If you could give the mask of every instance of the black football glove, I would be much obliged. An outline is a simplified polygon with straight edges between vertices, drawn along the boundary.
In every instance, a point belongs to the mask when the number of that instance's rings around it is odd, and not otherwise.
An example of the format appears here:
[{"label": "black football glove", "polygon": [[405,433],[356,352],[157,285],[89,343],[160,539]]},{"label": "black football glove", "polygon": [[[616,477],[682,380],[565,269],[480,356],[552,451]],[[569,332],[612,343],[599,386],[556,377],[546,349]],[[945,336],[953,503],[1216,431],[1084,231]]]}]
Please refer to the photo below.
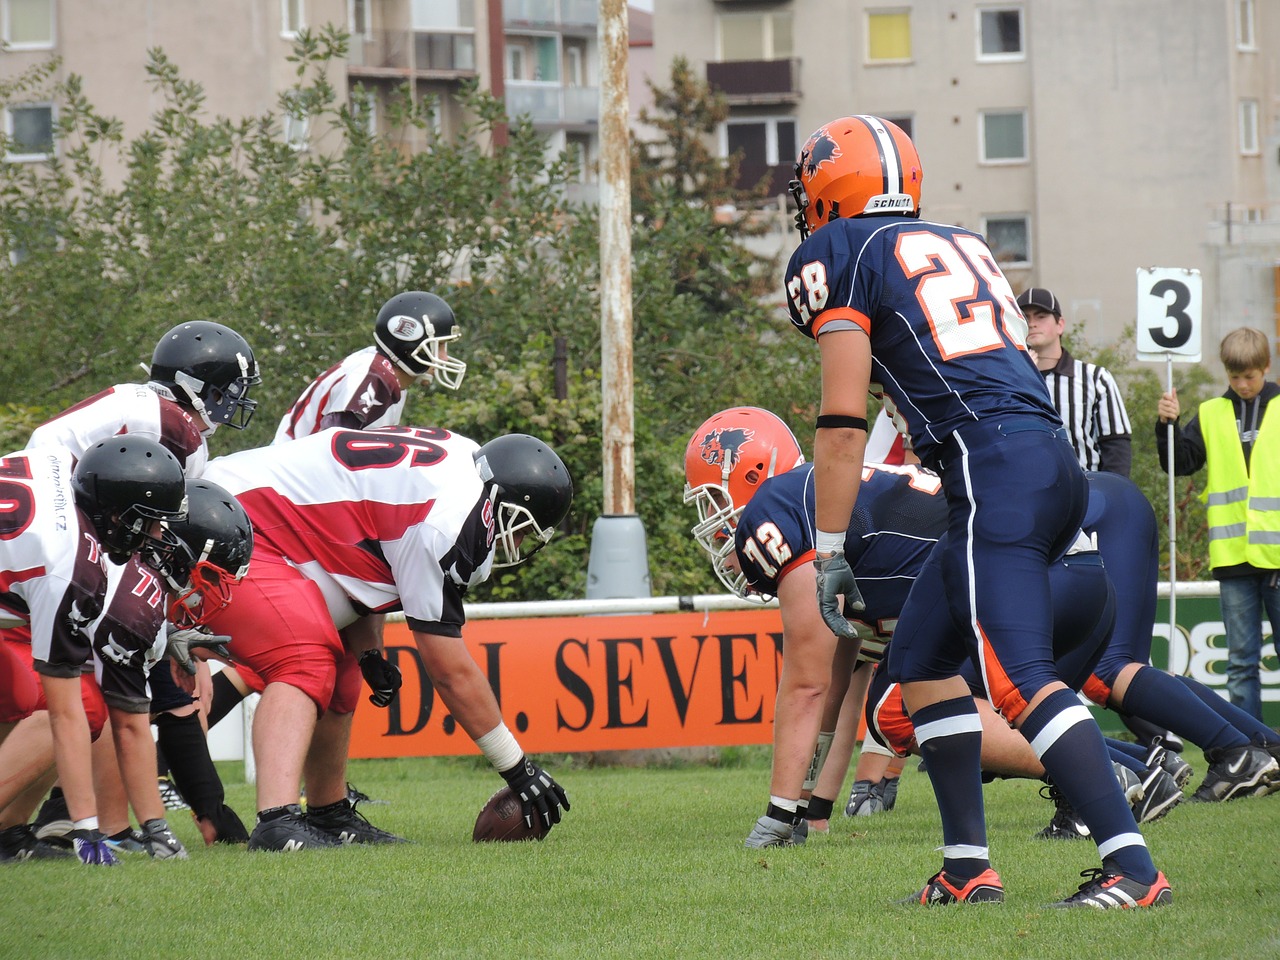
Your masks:
[{"label": "black football glove", "polygon": [[539,818],[548,830],[561,821],[561,807],[566,811],[570,809],[570,803],[564,790],[554,779],[525,756],[516,766],[500,773],[521,802],[526,826],[532,828],[535,817]]},{"label": "black football glove", "polygon": [[173,628],[171,624],[167,638],[166,653],[182,667],[189,675],[194,676],[197,671],[197,666],[191,655],[193,650],[202,649],[230,661],[233,657],[226,645],[233,639],[229,636],[213,635],[201,629],[183,629]]},{"label": "black football glove", "polygon": [[[847,619],[847,613],[865,610],[865,604],[846,557],[840,552],[827,557],[820,556],[815,559],[817,595],[822,616],[827,625],[837,637],[847,639],[858,639],[857,627]],[[844,596],[844,614],[837,601]]]},{"label": "black football glove", "polygon": [[381,651],[373,648],[361,654],[358,661],[363,676],[372,691],[369,701],[375,706],[383,708],[389,707],[403,683],[401,671],[383,657]]}]

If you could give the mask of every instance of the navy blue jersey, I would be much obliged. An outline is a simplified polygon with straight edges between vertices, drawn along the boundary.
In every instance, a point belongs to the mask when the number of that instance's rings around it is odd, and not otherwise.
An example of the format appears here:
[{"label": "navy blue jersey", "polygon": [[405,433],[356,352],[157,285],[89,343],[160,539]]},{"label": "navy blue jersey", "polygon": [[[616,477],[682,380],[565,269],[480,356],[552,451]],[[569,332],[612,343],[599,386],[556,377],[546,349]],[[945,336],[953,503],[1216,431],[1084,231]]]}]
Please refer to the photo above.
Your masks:
[{"label": "navy blue jersey", "polygon": [[[882,639],[890,636],[914,579],[946,525],[946,504],[938,477],[915,466],[869,464],[864,468],[858,500],[845,539],[845,552],[866,602],[866,609],[852,617]],[[758,592],[776,596],[779,579],[798,563],[814,560],[814,491],[811,464],[805,464],[765,481],[743,510],[734,535],[737,554],[748,584]]]},{"label": "navy blue jersey", "polygon": [[884,399],[887,411],[908,429],[916,454],[932,467],[936,445],[963,424],[1003,414],[1033,415],[1060,424],[1043,379],[1025,348],[1026,325],[1011,288],[982,237],[963,228],[896,216],[836,219],[813,233],[792,254],[785,277],[790,319],[801,332],[814,340],[821,332],[859,327],[869,335],[872,353],[871,393]]}]

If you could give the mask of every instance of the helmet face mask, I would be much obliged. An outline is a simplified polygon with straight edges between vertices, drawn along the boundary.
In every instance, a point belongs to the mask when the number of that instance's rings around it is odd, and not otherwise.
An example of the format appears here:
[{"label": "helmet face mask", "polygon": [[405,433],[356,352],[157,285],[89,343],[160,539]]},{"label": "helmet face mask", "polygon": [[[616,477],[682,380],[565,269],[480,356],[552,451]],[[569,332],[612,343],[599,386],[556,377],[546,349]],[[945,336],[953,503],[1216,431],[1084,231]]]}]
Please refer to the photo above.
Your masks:
[{"label": "helmet face mask", "polygon": [[201,626],[230,602],[232,586],[247,574],[253,546],[252,525],[242,507],[224,488],[206,480],[192,480],[187,485],[189,507],[186,517],[170,524],[169,532],[178,546],[168,557],[153,556],[146,558],[165,581],[173,596],[169,606],[168,619],[177,626],[185,628]]},{"label": "helmet face mask", "polygon": [[919,216],[922,170],[914,144],[904,131],[893,123],[876,117],[859,115],[834,120],[815,131],[802,147],[795,166],[795,177],[788,185],[797,209],[796,226],[803,239],[835,218],[893,214]]},{"label": "helmet face mask", "polygon": [[494,568],[511,567],[523,562],[542,549],[554,536],[555,528],[542,528],[528,508],[515,503],[499,502],[495,514],[496,531]]},{"label": "helmet face mask", "polygon": [[178,402],[191,406],[201,417],[209,434],[223,424],[239,430],[248,427],[258,403],[248,398],[250,388],[262,381],[251,349],[243,337],[227,326],[209,321],[193,321],[173,328],[161,338],[153,354],[150,372],[152,382],[166,388]]},{"label": "helmet face mask", "polygon": [[476,452],[476,468],[482,480],[495,482],[493,497],[495,536],[493,568],[509,567],[522,562],[543,548],[551,539],[571,507],[573,492],[572,480],[565,465],[552,449],[537,438],[522,434],[512,434],[490,440]]},{"label": "helmet face mask", "polygon": [[410,291],[391,298],[381,308],[375,321],[374,339],[378,349],[400,369],[422,383],[434,382],[447,389],[459,389],[466,370],[466,362],[446,355],[450,344],[461,339],[461,330],[449,305],[437,295],[419,291]]},{"label": "helmet face mask", "polygon": [[797,440],[785,423],[769,411],[751,407],[735,407],[713,415],[694,432],[685,454],[686,485],[684,503],[694,505],[699,517],[690,532],[709,557],[717,577],[728,590],[743,598],[765,601],[769,598],[752,590],[737,563],[735,536],[741,512],[765,480],[802,464],[805,458]]}]

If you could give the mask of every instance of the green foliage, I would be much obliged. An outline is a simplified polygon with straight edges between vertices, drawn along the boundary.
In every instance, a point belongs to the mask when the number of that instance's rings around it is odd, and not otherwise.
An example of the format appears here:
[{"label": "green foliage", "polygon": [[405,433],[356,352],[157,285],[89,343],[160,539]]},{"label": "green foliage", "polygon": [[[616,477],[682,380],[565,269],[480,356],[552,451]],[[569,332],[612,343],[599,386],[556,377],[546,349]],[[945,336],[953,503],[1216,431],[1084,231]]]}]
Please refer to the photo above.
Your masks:
[{"label": "green foliage", "polygon": [[[430,289],[446,295],[460,321],[469,373],[460,392],[411,393],[405,422],[447,426],[480,440],[513,431],[543,435],[556,446],[575,476],[576,501],[561,536],[533,562],[495,577],[474,599],[540,599],[582,596],[592,527],[601,510],[599,238],[596,210],[566,202],[569,157],[552,157],[527,121],[509,121],[500,102],[471,84],[459,93],[467,124],[451,138],[434,137],[434,101],[413,99],[406,88],[381,108],[399,134],[371,137],[359,113],[360,89],[345,103],[328,75],[344,63],[347,37],[329,26],[299,34],[294,49],[295,81],[269,114],[242,118],[210,117],[200,85],[183,78],[162,50],[150,50],[146,71],[160,105],[145,132],[126,143],[119,122],[96,111],[78,76],[56,85],[51,62],[0,86],[0,103],[46,98],[58,106],[58,156],[45,164],[0,164],[0,320],[10,340],[0,358],[0,437],[15,449],[39,420],[114,383],[137,381],[159,335],[181,321],[212,318],[239,330],[255,348],[264,376],[256,419],[244,433],[224,429],[213,439],[214,455],[270,442],[279,419],[310,379],[345,355],[370,343],[373,317],[384,301],[404,289]],[[718,591],[719,587],[688,533],[694,516],[682,504],[684,447],[695,426],[724,406],[746,403],[773,407],[801,431],[818,398],[817,352],[792,349],[784,315],[765,299],[774,293],[771,267],[736,242],[753,229],[748,215],[717,213],[717,205],[750,199],[731,188],[735,172],[689,137],[688,121],[705,131],[723,108],[685,64],[677,63],[654,116],[672,144],[639,146],[634,159],[637,214],[632,243],[637,508],[646,528],[654,593]],[[300,150],[282,137],[286,116],[309,116],[310,146]],[[404,141],[433,139],[428,149],[408,150]],[[509,130],[503,147],[492,136],[500,123]]]}]

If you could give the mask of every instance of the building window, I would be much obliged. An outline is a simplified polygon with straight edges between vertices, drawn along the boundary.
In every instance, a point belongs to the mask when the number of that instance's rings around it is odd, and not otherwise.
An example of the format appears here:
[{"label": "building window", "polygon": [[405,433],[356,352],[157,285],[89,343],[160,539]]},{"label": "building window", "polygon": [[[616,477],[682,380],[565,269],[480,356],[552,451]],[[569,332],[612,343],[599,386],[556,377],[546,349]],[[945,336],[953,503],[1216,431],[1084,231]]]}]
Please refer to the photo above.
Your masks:
[{"label": "building window", "polygon": [[373,38],[371,0],[349,0],[348,7],[350,30],[353,39],[359,39],[370,42]]},{"label": "building window", "polygon": [[1004,163],[1028,160],[1026,118],[1026,111],[992,111],[981,113],[981,161],[985,163]]},{"label": "building window", "polygon": [[566,41],[565,50],[565,85],[573,87],[586,87],[585,62],[585,51],[583,47]]},{"label": "building window", "polygon": [[984,231],[987,241],[999,264],[1003,267],[1016,266],[1023,267],[1031,264],[1029,220],[1025,215],[999,215],[984,218]]},{"label": "building window", "polygon": [[281,36],[291,38],[297,35],[306,26],[305,15],[305,0],[281,0],[282,22]]},{"label": "building window", "polygon": [[54,43],[53,0],[0,0],[0,16],[3,40],[13,50],[53,48]]},{"label": "building window", "polygon": [[914,141],[914,118],[910,115],[900,115],[882,114],[882,119],[886,120],[893,123],[902,129],[904,133]]},{"label": "building window", "polygon": [[867,60],[873,63],[910,61],[911,55],[910,11],[901,10],[895,11],[867,12]]},{"label": "building window", "polygon": [[372,137],[376,137],[378,133],[378,100],[376,91],[365,87],[361,85],[356,87],[350,94],[350,108],[353,119]]},{"label": "building window", "polygon": [[1238,49],[1251,51],[1256,50],[1255,25],[1254,11],[1255,7],[1254,0],[1237,0],[1236,9],[1236,40]]},{"label": "building window", "polygon": [[595,178],[592,174],[591,143],[589,135],[568,133],[566,137],[566,145],[565,150],[574,169],[569,178],[571,182],[582,183],[593,182]]},{"label": "building window", "polygon": [[1023,35],[1023,12],[1021,7],[978,9],[978,60],[990,61],[1022,60],[1024,56]]},{"label": "building window", "polygon": [[796,139],[796,121],[791,118],[772,118],[744,121],[730,121],[725,124],[724,156],[730,156],[739,151],[743,152],[743,163],[759,166],[772,166],[782,163],[794,163],[798,150]]},{"label": "building window", "polygon": [[411,13],[412,26],[415,31],[475,29],[475,7],[474,0],[412,0]]},{"label": "building window", "polygon": [[718,20],[720,55],[720,61],[741,61],[787,59],[794,55],[792,17],[791,13],[762,13],[758,14],[733,14],[721,16]]},{"label": "building window", "polygon": [[283,116],[283,140],[293,149],[300,152],[309,149],[309,136],[310,116],[305,107],[302,103],[295,101],[286,105]]},{"label": "building window", "polygon": [[506,50],[506,80],[525,80],[525,48],[517,45],[507,45]]},{"label": "building window", "polygon": [[14,162],[34,162],[50,159],[54,151],[54,112],[52,104],[29,104],[9,107],[4,111],[4,132],[7,139],[6,160]]},{"label": "building window", "polygon": [[1242,155],[1255,156],[1260,154],[1259,127],[1259,102],[1254,99],[1242,99],[1239,104],[1239,133],[1240,151]]}]

